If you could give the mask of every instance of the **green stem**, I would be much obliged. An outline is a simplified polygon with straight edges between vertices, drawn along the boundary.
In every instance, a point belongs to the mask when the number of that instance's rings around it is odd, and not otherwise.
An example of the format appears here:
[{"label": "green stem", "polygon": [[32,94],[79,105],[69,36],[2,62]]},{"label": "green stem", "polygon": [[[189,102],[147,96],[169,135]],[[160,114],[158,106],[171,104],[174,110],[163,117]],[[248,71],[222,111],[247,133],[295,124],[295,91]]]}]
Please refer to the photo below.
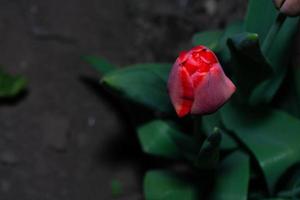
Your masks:
[{"label": "green stem", "polygon": [[268,51],[271,47],[276,36],[280,30],[287,16],[285,14],[279,13],[277,16],[276,20],[273,24],[269,30],[269,31],[262,45],[262,51],[266,56],[268,53]]},{"label": "green stem", "polygon": [[199,142],[201,145],[202,143],[203,142],[205,137],[204,136],[201,128],[202,122],[202,116],[198,115],[197,116],[193,116],[193,121],[194,125],[193,130],[194,137],[198,143]]}]

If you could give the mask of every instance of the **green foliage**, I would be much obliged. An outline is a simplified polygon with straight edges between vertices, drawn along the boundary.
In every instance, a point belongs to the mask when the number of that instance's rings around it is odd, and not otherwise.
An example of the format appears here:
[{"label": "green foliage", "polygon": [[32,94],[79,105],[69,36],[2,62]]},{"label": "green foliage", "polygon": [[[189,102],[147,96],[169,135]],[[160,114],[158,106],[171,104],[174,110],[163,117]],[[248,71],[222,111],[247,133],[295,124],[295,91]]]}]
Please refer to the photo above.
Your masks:
[{"label": "green foliage", "polygon": [[211,49],[212,50],[216,50],[217,46],[218,48],[219,41],[222,35],[222,31],[217,30],[215,31],[208,31],[195,34],[193,38],[193,44],[196,45],[203,45]]},{"label": "green foliage", "polygon": [[216,178],[212,192],[210,194],[209,200],[247,200],[248,191],[248,187],[250,175],[250,168],[249,157],[245,154],[241,152],[236,151],[224,159],[219,166],[216,174]]},{"label": "green foliage", "polygon": [[197,147],[193,139],[186,135],[182,133],[169,123],[160,120],[156,120],[139,127],[137,131],[138,135],[143,151],[150,154],[160,156],[171,158],[182,158],[185,156],[188,158],[194,157],[195,152],[197,151]]},{"label": "green foliage", "polygon": [[240,33],[244,32],[244,25],[243,21],[238,21],[228,25],[224,31],[220,39],[217,51],[216,52],[219,58],[222,62],[222,63],[226,64],[230,62],[230,53],[229,48],[227,44],[228,39],[233,36]]},{"label": "green foliage", "polygon": [[238,21],[231,24],[223,31],[218,30],[216,31],[208,31],[197,33],[194,35],[193,40],[193,45],[203,45],[208,47],[217,53],[220,60],[224,63],[225,63],[229,62],[230,58],[230,54],[229,49],[227,46],[227,40],[233,35],[243,32],[244,28],[243,26],[243,22],[239,21]]},{"label": "green foliage", "polygon": [[203,169],[212,169],[216,168],[217,165],[219,160],[220,155],[220,151],[221,135],[220,131],[216,126],[214,130],[209,136],[208,136],[204,142],[196,159],[195,160],[195,164],[198,168]]},{"label": "green foliage", "polygon": [[220,116],[220,113],[218,112],[215,113],[210,115],[203,116],[202,119],[202,127],[204,132],[207,136],[213,131],[215,127],[218,127],[221,134],[222,139],[221,141],[220,148],[223,150],[232,150],[237,148],[238,146],[237,144],[231,136],[223,129],[222,129],[223,127]]},{"label": "green foliage", "polygon": [[272,1],[268,0],[250,0],[249,3],[247,13],[245,19],[245,31],[250,32],[257,33],[263,42],[270,28],[275,20],[275,19],[277,12],[274,5]]},{"label": "green foliage", "polygon": [[112,180],[111,185],[112,196],[115,197],[119,197],[123,192],[123,187],[120,181],[118,180]]},{"label": "green foliage", "polygon": [[25,88],[27,84],[27,80],[23,77],[19,75],[14,76],[7,73],[2,70],[0,70],[0,98],[10,98],[15,96],[19,94]]},{"label": "green foliage", "polygon": [[291,47],[292,37],[295,33],[299,22],[299,17],[291,18],[287,19],[283,26],[275,38],[270,50],[268,51],[266,56],[268,59],[272,67],[274,72],[271,77],[260,84],[254,91],[251,99],[249,100],[255,103],[270,103],[273,98],[282,83],[283,79],[285,78],[289,62],[288,62],[291,55],[285,52],[289,52]]},{"label": "green foliage", "polygon": [[166,171],[160,170],[155,171],[149,171],[146,175],[144,181],[144,191],[146,200],[199,200],[198,193],[198,189],[195,185],[173,173]]},{"label": "green foliage", "polygon": [[[136,128],[141,147],[144,152],[153,156],[175,159],[189,174],[193,173],[193,179],[182,173],[178,173],[178,169],[172,165],[163,170],[147,172],[144,181],[144,191],[146,200],[191,200],[198,199],[221,200],[278,200],[297,199],[300,193],[299,184],[299,169],[300,153],[300,118],[300,81],[300,69],[290,70],[288,75],[288,62],[290,54],[290,46],[299,21],[298,17],[286,19],[278,33],[273,35],[270,28],[277,24],[276,18],[278,14],[271,0],[250,0],[247,14],[244,20],[230,24],[223,30],[201,32],[196,34],[193,38],[194,45],[204,45],[215,51],[227,75],[233,80],[237,87],[237,93],[232,100],[216,113],[204,116],[190,117],[180,120],[174,118],[174,110],[171,105],[167,90],[167,80],[172,64],[140,64],[117,69],[105,60],[92,57],[84,58],[88,62],[104,75],[101,82],[110,89],[117,92],[120,96],[151,109],[150,121],[146,123],[140,124]],[[273,41],[265,38],[274,38]],[[283,91],[288,87],[288,92]]]},{"label": "green foliage", "polygon": [[93,56],[83,56],[82,59],[86,62],[88,63],[96,70],[101,74],[104,75],[118,68],[105,59],[101,57]]},{"label": "green foliage", "polygon": [[263,171],[270,191],[274,192],[275,187],[280,177],[292,166],[299,162],[300,158],[300,147],[299,143],[300,137],[300,120],[293,117],[283,112],[275,110],[256,110],[237,107],[235,107],[229,104],[222,109],[222,118],[226,128],[233,132],[241,142],[245,144],[248,149],[253,153]]},{"label": "green foliage", "polygon": [[123,96],[128,99],[146,106],[157,111],[169,113],[173,112],[173,109],[171,105],[167,90],[167,78],[172,64],[139,64],[137,65],[129,66],[122,69],[113,71],[107,74],[103,78],[101,82],[110,88],[119,92]]},{"label": "green foliage", "polygon": [[234,64],[233,70],[234,72],[234,78],[236,82],[240,89],[238,91],[243,99],[247,99],[248,100],[251,95],[253,91],[260,83],[268,78],[272,75],[273,71],[268,62],[264,57],[260,49],[258,35],[254,33],[243,33],[234,36],[228,40],[228,44],[230,48],[232,57],[232,64]]}]

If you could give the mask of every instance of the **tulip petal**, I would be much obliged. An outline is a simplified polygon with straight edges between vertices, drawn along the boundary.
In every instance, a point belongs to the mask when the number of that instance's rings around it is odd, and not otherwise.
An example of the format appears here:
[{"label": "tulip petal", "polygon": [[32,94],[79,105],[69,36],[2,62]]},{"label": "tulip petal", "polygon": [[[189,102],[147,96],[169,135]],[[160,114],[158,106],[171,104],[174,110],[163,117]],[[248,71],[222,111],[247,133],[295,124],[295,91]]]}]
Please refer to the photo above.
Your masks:
[{"label": "tulip petal", "polygon": [[291,16],[295,16],[300,14],[300,0],[286,0],[283,4],[280,9],[281,12],[287,14]]},{"label": "tulip petal", "polygon": [[193,85],[188,72],[186,69],[177,63],[175,63],[175,65],[172,70],[170,75],[168,84],[169,92],[173,106],[175,107],[176,112],[180,118],[186,115],[190,112],[192,105],[194,97]]},{"label": "tulip petal", "polygon": [[213,65],[209,72],[204,76],[200,73],[196,73],[193,75],[193,79],[201,79],[196,86],[195,91],[195,95],[193,104],[191,110],[191,114],[207,114],[211,113],[215,111],[223,105],[231,96],[235,92],[236,88],[232,82],[227,78],[222,69],[219,63]]},{"label": "tulip petal", "polygon": [[285,0],[273,0],[274,3],[277,9],[278,8],[279,9],[283,4]]}]

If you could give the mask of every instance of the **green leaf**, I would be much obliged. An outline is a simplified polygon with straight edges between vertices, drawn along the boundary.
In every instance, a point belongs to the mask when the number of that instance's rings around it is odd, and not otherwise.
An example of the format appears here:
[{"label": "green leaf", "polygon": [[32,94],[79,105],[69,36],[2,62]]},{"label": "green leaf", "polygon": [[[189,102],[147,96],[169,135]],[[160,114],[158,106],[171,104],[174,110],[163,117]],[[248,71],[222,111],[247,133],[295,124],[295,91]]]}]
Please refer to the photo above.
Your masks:
[{"label": "green leaf", "polygon": [[300,147],[299,143],[300,137],[300,121],[297,119],[283,112],[275,110],[267,110],[257,109],[255,110],[246,108],[236,107],[227,103],[221,111],[222,120],[227,129],[233,132],[236,136],[253,154],[257,160],[263,172],[270,192],[272,193],[281,175],[286,172],[288,168],[299,162],[300,158]]},{"label": "green leaf", "polygon": [[249,157],[245,154],[238,151],[231,154],[222,161],[217,172],[215,184],[210,194],[209,200],[246,200],[248,193],[248,187],[250,175]]},{"label": "green leaf", "polygon": [[[283,25],[281,29],[275,38],[271,48],[268,52],[266,56],[275,72],[270,79],[265,81],[258,86],[253,93],[250,100],[252,104],[263,103],[267,103],[271,101],[276,93],[282,82],[286,74],[286,70],[288,61],[290,55],[286,53],[290,47],[291,41],[296,31],[298,22],[299,22],[299,17],[295,18],[288,18]],[[257,33],[262,42],[263,42],[270,28],[275,21],[277,13],[272,1],[268,0],[251,0],[249,4],[248,10],[245,22],[246,31],[251,32]]]},{"label": "green leaf", "polygon": [[238,92],[243,98],[248,100],[248,97],[251,96],[252,92],[255,88],[259,84],[271,76],[273,71],[268,62],[263,55],[260,49],[258,35],[254,33],[242,33],[230,38],[228,41],[228,45],[230,49],[232,58],[233,66],[234,64],[233,71],[235,76],[234,77],[239,88]]},{"label": "green leaf", "polygon": [[153,171],[147,172],[147,173],[144,179],[144,187],[145,199],[148,200],[197,200],[199,199],[198,190],[196,186],[186,180],[182,179],[175,174],[170,172],[159,170],[155,170],[157,171]]},{"label": "green leaf", "polygon": [[220,131],[222,139],[221,141],[220,148],[223,150],[232,150],[237,148],[238,146],[236,142],[230,137],[226,131],[221,128],[223,127],[220,116],[220,112],[216,112],[216,113],[208,115],[202,116],[202,127],[204,132],[207,136],[212,132],[215,127],[217,127],[222,130],[220,130]]},{"label": "green leaf", "polygon": [[227,44],[228,39],[232,37],[237,34],[244,32],[244,26],[243,21],[237,21],[228,25],[224,31],[220,39],[216,52],[222,63],[228,63],[230,59],[230,52],[228,47]]},{"label": "green leaf", "polygon": [[292,68],[288,68],[289,72],[283,83],[283,86],[281,87],[279,92],[274,99],[274,102],[275,106],[294,116],[298,118],[300,118],[300,103],[299,105],[300,99],[300,68],[296,67],[290,67]]},{"label": "green leaf", "polygon": [[191,157],[195,156],[197,150],[197,146],[193,139],[186,135],[182,133],[170,124],[164,121],[159,120],[155,120],[146,124],[142,126],[137,129],[139,141],[140,141],[143,151],[146,153],[158,156],[161,156],[169,158],[183,158],[184,156]]},{"label": "green leaf", "polygon": [[294,170],[290,170],[289,175],[289,179],[285,178],[283,188],[280,189],[284,189],[277,192],[277,196],[280,197],[289,199],[296,200],[300,199],[300,170],[299,165],[295,168],[292,169]]},{"label": "green leaf", "polygon": [[278,90],[286,74],[287,70],[287,68],[281,68],[281,70],[282,71],[273,73],[271,79],[266,80],[259,84],[253,91],[250,97],[249,101],[251,105],[256,105],[262,103],[270,103],[273,98]]},{"label": "green leaf", "polygon": [[291,47],[291,42],[293,41],[295,33],[296,33],[299,21],[299,17],[294,18],[288,18],[285,22],[274,40],[270,50],[268,51],[267,58],[270,63],[272,67],[274,72],[270,79],[264,82],[254,91],[250,101],[254,102],[262,102],[267,103],[271,101],[276,93],[286,75],[290,57],[291,55],[286,53]]},{"label": "green leaf", "polygon": [[101,57],[95,56],[83,56],[82,59],[86,62],[90,64],[93,68],[103,75],[116,69],[118,68],[112,64],[105,59]]},{"label": "green leaf", "polygon": [[271,0],[250,0],[248,7],[247,13],[245,19],[245,30],[248,32],[257,33],[262,42],[265,38],[272,24],[275,20],[277,12],[273,3]]},{"label": "green leaf", "polygon": [[219,159],[221,138],[221,134],[219,129],[217,128],[215,128],[213,132],[207,137],[203,144],[197,157],[195,161],[195,164],[198,168],[203,169],[213,169],[217,166]]},{"label": "green leaf", "polygon": [[122,184],[119,180],[115,179],[113,180],[112,180],[111,184],[111,188],[112,196],[115,198],[120,197],[123,192],[123,188]]},{"label": "green leaf", "polygon": [[299,21],[299,17],[294,17],[296,18],[287,18],[282,26],[275,39],[274,38],[274,42],[271,47],[271,48],[268,52],[267,57],[275,71],[281,72],[281,68],[287,68],[288,62],[291,55],[292,54],[288,54],[285,52],[288,52],[291,46],[291,44],[294,39],[295,33],[297,32]]},{"label": "green leaf", "polygon": [[2,70],[0,70],[0,98],[7,97],[13,97],[19,94],[25,88],[27,84],[27,80],[23,77],[20,75],[16,75],[14,76],[7,73]]},{"label": "green leaf", "polygon": [[174,112],[173,108],[171,105],[169,97],[167,90],[167,81],[169,72],[171,68],[171,64],[139,64],[120,69],[107,74],[103,77],[102,82],[107,86],[117,91],[122,95],[127,98],[133,101],[141,104],[155,110],[162,112]]},{"label": "green leaf", "polygon": [[193,36],[193,45],[203,45],[209,48],[214,51],[215,50],[216,50],[219,41],[222,34],[222,31],[216,30],[214,31],[207,31],[198,33]]}]

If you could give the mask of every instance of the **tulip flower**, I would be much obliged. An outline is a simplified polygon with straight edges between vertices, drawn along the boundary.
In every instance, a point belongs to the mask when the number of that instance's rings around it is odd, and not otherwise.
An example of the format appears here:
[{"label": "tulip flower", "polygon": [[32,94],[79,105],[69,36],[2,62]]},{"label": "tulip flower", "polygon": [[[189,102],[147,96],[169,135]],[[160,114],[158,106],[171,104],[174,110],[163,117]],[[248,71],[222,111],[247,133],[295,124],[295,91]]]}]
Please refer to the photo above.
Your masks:
[{"label": "tulip flower", "polygon": [[289,16],[298,16],[300,13],[300,0],[273,0],[275,4],[275,5],[280,11],[280,12],[285,14]]},{"label": "tulip flower", "polygon": [[187,52],[181,52],[174,65],[170,73],[168,83],[168,88],[171,101],[179,117],[182,117],[188,114],[207,114],[215,112],[219,108],[229,99],[236,89],[235,85],[231,81],[225,74],[215,54],[207,48],[203,46],[197,46]]}]

